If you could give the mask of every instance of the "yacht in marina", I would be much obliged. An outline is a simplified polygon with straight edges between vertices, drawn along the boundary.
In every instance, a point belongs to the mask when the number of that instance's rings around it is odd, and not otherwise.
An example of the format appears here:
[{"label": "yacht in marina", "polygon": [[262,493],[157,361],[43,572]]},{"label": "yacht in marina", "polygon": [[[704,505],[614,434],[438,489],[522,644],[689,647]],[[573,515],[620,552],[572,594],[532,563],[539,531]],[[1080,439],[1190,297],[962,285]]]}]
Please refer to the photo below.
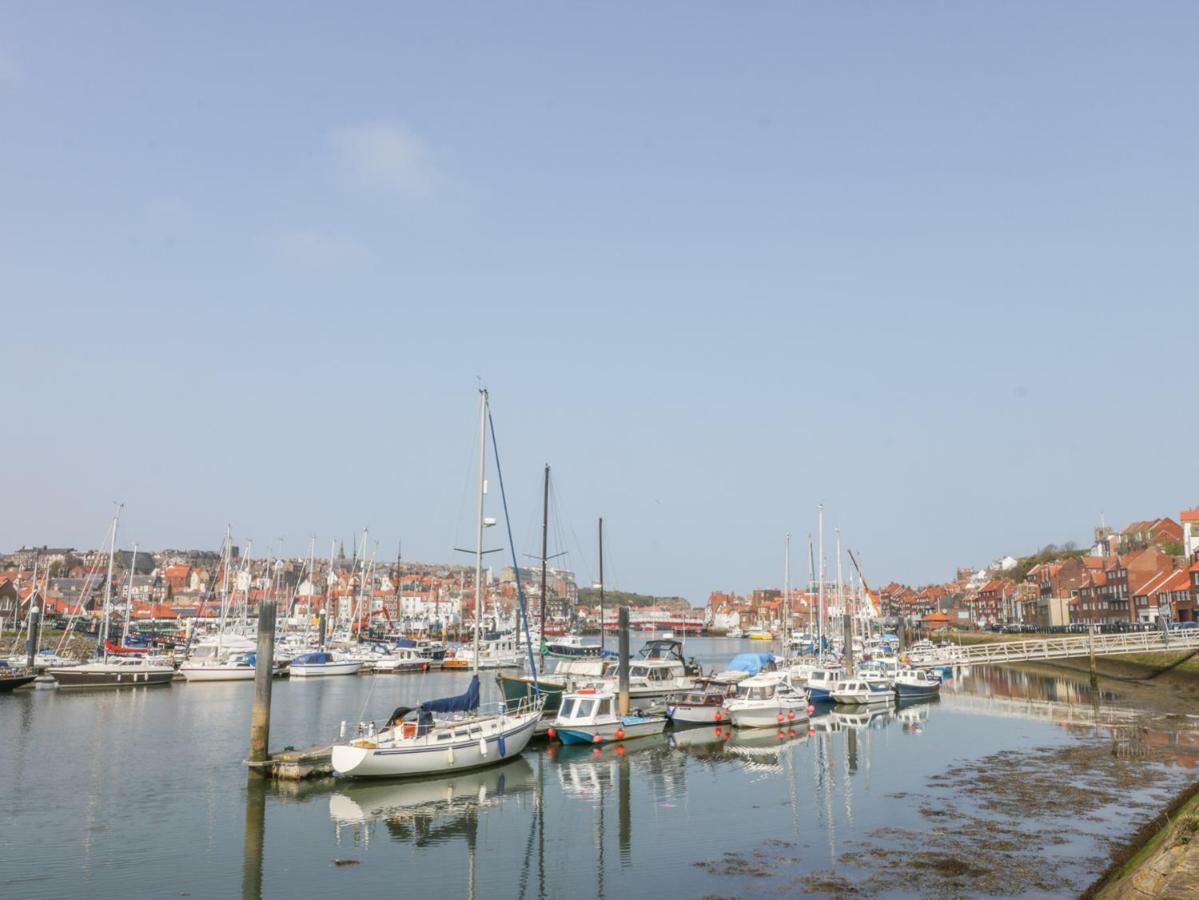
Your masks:
[{"label": "yacht in marina", "polygon": [[355,738],[334,744],[332,751],[332,766],[337,775],[354,778],[428,776],[491,765],[521,754],[527,744],[541,715],[541,704],[538,699],[511,712],[502,702],[493,710],[481,711],[479,679],[475,674],[465,694],[423,702],[418,708],[398,707],[380,730],[371,722],[360,723]]}]

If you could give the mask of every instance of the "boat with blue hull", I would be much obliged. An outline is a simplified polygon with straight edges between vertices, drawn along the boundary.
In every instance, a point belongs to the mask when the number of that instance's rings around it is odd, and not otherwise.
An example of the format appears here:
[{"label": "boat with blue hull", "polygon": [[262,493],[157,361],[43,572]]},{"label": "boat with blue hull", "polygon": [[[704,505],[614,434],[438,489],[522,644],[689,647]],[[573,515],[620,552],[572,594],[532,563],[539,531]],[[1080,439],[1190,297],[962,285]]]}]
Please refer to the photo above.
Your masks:
[{"label": "boat with blue hull", "polygon": [[921,669],[904,669],[899,672],[895,680],[895,689],[899,699],[910,699],[931,698],[939,695],[942,680]]},{"label": "boat with blue hull", "polygon": [[564,695],[561,706],[549,734],[551,738],[555,737],[565,744],[598,744],[635,738],[664,732],[667,719],[663,716],[650,716],[636,713],[621,716],[617,710],[618,702],[615,692],[584,689]]}]

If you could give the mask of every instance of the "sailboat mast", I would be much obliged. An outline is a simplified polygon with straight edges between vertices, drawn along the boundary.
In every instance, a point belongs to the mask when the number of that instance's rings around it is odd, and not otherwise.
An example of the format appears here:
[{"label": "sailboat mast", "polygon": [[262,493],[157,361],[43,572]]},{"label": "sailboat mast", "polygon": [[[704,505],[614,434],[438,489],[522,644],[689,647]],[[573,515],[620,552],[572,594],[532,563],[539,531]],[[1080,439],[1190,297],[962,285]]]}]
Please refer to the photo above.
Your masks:
[{"label": "sailboat mast", "polygon": [[223,561],[220,620],[217,638],[217,658],[220,658],[224,633],[229,605],[228,576],[231,554],[231,525],[227,525],[227,529],[225,537],[222,557]]},{"label": "sailboat mast", "polygon": [[817,647],[818,657],[823,659],[823,634],[825,611],[824,582],[823,513],[823,504],[819,504],[818,509],[818,540],[820,565],[817,572],[818,584]]},{"label": "sailboat mast", "polygon": [[110,536],[110,547],[103,603],[103,618],[99,638],[100,647],[103,651],[103,644],[108,639],[111,596],[111,586],[113,574],[116,538],[120,514],[124,504],[118,504],[113,520]]},{"label": "sailboat mast", "polygon": [[547,462],[544,469],[542,549],[541,560],[540,597],[540,635],[539,652],[544,658],[545,648],[546,595],[547,587],[548,519],[549,480],[550,476],[550,467]]},{"label": "sailboat mast", "polygon": [[133,581],[136,568],[136,562],[138,551],[138,545],[135,541],[133,549],[127,591],[127,600],[123,622],[121,643],[123,647],[127,642],[129,627],[129,623],[132,613],[133,591]]},{"label": "sailboat mast", "polygon": [[782,637],[783,649],[784,656],[789,648],[788,632],[790,621],[790,544],[791,534],[787,532],[785,538],[784,588]]},{"label": "sailboat mast", "polygon": [[605,589],[604,582],[603,553],[603,519],[601,516],[598,521],[599,559],[599,596],[600,600],[599,613],[601,657],[603,653],[605,641],[604,618],[604,593]]},{"label": "sailboat mast", "polygon": [[484,497],[486,492],[485,469],[486,447],[486,423],[488,399],[487,389],[480,387],[479,459],[479,481],[475,581],[475,607],[473,672],[478,673],[480,648],[480,628],[483,598],[482,581],[482,569],[484,518]]}]

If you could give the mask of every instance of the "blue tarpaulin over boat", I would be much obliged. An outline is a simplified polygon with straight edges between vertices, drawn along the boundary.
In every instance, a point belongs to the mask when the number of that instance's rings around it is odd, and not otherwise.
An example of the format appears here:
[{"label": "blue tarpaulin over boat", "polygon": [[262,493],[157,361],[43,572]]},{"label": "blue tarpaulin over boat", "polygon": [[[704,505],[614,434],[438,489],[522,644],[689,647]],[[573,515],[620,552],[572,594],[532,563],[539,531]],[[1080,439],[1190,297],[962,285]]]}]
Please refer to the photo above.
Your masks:
[{"label": "blue tarpaulin over boat", "polygon": [[311,652],[292,659],[292,665],[322,665],[332,662],[332,658],[330,654],[325,652]]},{"label": "blue tarpaulin over boat", "polygon": [[466,692],[456,696],[426,701],[422,703],[420,709],[430,712],[444,713],[455,712],[467,712],[478,708],[480,700],[480,687],[478,675],[474,675]]},{"label": "blue tarpaulin over boat", "polygon": [[759,673],[764,667],[773,662],[772,654],[754,653],[741,653],[734,657],[727,667],[728,671],[743,671],[753,675]]}]

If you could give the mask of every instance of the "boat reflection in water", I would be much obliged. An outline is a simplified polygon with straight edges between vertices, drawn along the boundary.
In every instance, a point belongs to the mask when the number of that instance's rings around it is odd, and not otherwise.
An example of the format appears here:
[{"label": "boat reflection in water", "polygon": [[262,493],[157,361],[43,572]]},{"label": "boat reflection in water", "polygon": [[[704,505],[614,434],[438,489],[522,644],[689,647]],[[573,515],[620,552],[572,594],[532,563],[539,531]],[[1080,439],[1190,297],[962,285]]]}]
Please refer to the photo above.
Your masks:
[{"label": "boat reflection in water", "polygon": [[522,756],[500,765],[467,771],[451,778],[441,777],[390,782],[354,782],[345,784],[329,797],[329,814],[337,829],[338,844],[343,840],[342,828],[352,829],[356,840],[368,847],[373,824],[382,821],[393,839],[422,846],[465,834],[481,810],[499,805],[517,795],[534,793],[536,786],[536,776],[530,763]]}]

